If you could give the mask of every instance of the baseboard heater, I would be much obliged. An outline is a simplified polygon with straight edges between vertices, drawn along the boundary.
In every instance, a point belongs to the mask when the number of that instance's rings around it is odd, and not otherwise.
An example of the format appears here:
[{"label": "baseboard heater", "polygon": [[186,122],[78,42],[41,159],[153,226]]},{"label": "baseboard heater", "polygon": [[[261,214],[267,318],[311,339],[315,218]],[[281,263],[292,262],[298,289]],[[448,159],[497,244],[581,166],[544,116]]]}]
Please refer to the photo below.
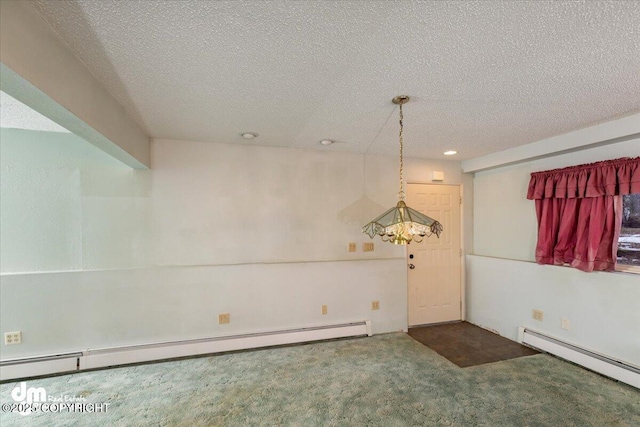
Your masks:
[{"label": "baseboard heater", "polygon": [[75,352],[61,354],[6,360],[0,361],[0,381],[11,380],[11,379],[20,378],[32,377],[57,373],[73,372],[78,370],[79,359],[82,357],[83,352]]},{"label": "baseboard heater", "polygon": [[519,327],[518,341],[522,343],[572,362],[596,372],[640,389],[640,368],[591,351],[529,329],[525,327]]},{"label": "baseboard heater", "polygon": [[360,322],[256,333],[149,344],[131,346],[86,350],[81,352],[60,354],[50,356],[5,360],[0,362],[0,381],[60,373],[64,373],[106,367],[216,353],[332,339],[362,336],[371,336],[371,322],[368,320]]}]

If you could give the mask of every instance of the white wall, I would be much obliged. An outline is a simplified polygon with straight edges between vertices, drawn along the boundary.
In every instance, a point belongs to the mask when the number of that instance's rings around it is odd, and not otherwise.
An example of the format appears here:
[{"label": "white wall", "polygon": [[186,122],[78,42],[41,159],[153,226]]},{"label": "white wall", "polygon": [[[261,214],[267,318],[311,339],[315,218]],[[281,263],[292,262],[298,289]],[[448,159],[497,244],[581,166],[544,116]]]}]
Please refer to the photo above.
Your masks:
[{"label": "white wall", "polygon": [[[509,338],[516,340],[518,326],[527,326],[591,350],[640,366],[640,276],[621,273],[586,273],[566,267],[542,266],[535,264],[535,247],[537,239],[537,226],[534,202],[526,199],[526,195],[531,172],[622,157],[640,156],[640,138],[609,145],[476,173],[474,181],[474,256],[467,256],[467,317],[470,322],[492,329]],[[544,322],[532,321],[531,312],[533,308],[545,311]],[[569,318],[572,328],[568,331],[561,328],[560,317]]]},{"label": "white wall", "polygon": [[0,129],[0,272],[57,271],[114,268],[130,268],[149,265],[150,259],[148,251],[149,198],[148,171],[133,170],[73,134],[10,129]]},{"label": "white wall", "polygon": [[[363,225],[397,203],[398,159],[382,156],[367,156],[366,161],[366,190],[363,186],[364,164],[363,155],[344,153],[159,140],[153,142],[152,159],[152,190],[154,221],[154,246],[158,251],[156,259],[159,265],[197,265],[264,262],[338,260],[404,257],[404,248],[376,241],[374,253],[360,253],[362,242],[369,241],[368,237],[360,232]],[[431,162],[412,160],[408,162],[406,174],[408,181],[419,181],[435,167],[447,169],[448,183],[461,183],[463,179],[458,162]],[[349,242],[358,242],[359,252],[350,254],[346,251]],[[360,202],[365,194],[372,203],[371,207]]]},{"label": "white wall", "polygon": [[[366,190],[364,183],[363,156],[356,154],[159,140],[152,143],[152,170],[134,171],[72,136],[4,129],[1,141],[1,267],[0,323],[2,331],[23,330],[23,345],[1,347],[2,359],[84,349],[194,338],[371,319],[374,334],[406,328],[406,264],[404,248],[376,241],[374,253],[362,253],[360,244],[370,239],[361,233],[362,219],[370,220],[397,202],[397,159],[383,156],[366,157]],[[406,175],[411,182],[424,182],[434,168],[445,171],[447,184],[464,183],[466,192],[471,193],[470,176],[463,176],[458,162],[431,162],[408,159]],[[217,325],[217,314],[229,311],[232,324]],[[347,253],[347,243],[358,242],[358,253]],[[380,300],[380,311],[370,311],[372,300]],[[329,315],[320,315],[321,304],[328,304]]]},{"label": "white wall", "polygon": [[640,138],[619,143],[519,164],[476,173],[474,179],[474,254],[521,260],[535,261],[535,248],[537,240],[537,224],[534,202],[526,199],[527,191],[531,173],[534,172],[599,161],[624,157],[640,156]]}]

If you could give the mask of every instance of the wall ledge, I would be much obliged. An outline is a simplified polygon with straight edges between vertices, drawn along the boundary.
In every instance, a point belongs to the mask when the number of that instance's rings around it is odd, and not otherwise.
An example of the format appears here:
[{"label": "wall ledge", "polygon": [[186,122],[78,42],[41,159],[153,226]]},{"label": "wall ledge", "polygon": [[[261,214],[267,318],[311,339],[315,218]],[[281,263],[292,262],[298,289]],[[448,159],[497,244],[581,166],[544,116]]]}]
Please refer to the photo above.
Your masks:
[{"label": "wall ledge", "polygon": [[472,173],[525,162],[584,150],[640,138],[640,113],[621,118],[552,137],[535,142],[471,159],[462,162],[462,168],[464,173]]}]

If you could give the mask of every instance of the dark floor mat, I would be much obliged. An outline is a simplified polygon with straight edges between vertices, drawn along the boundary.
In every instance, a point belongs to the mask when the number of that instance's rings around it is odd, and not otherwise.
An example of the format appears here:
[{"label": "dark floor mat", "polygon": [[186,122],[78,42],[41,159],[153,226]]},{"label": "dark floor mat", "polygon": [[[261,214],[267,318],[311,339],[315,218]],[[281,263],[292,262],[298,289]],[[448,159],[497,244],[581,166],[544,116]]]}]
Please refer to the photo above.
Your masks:
[{"label": "dark floor mat", "polygon": [[460,367],[468,367],[531,355],[539,353],[534,350],[524,346],[467,322],[452,323],[429,326],[410,328],[408,334],[413,338],[435,351],[439,354]]}]

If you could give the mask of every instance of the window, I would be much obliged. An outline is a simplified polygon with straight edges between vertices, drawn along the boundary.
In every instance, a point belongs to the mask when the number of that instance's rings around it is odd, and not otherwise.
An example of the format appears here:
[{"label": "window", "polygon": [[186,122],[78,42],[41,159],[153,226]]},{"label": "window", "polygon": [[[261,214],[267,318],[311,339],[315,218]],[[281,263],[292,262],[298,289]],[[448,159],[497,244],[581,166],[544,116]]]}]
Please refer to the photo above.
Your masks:
[{"label": "window", "polygon": [[[532,173],[526,198],[535,201],[538,224],[538,239],[536,247],[536,261],[540,264],[570,265],[585,272],[618,270],[640,273],[640,206],[637,196],[640,191],[640,157],[616,159],[546,171]],[[626,221],[622,224],[621,202],[626,201]],[[622,227],[624,232],[618,237]]]},{"label": "window", "polygon": [[640,272],[640,194],[623,195],[623,202],[622,223],[618,245],[617,258],[618,270],[623,271],[627,271]]}]

